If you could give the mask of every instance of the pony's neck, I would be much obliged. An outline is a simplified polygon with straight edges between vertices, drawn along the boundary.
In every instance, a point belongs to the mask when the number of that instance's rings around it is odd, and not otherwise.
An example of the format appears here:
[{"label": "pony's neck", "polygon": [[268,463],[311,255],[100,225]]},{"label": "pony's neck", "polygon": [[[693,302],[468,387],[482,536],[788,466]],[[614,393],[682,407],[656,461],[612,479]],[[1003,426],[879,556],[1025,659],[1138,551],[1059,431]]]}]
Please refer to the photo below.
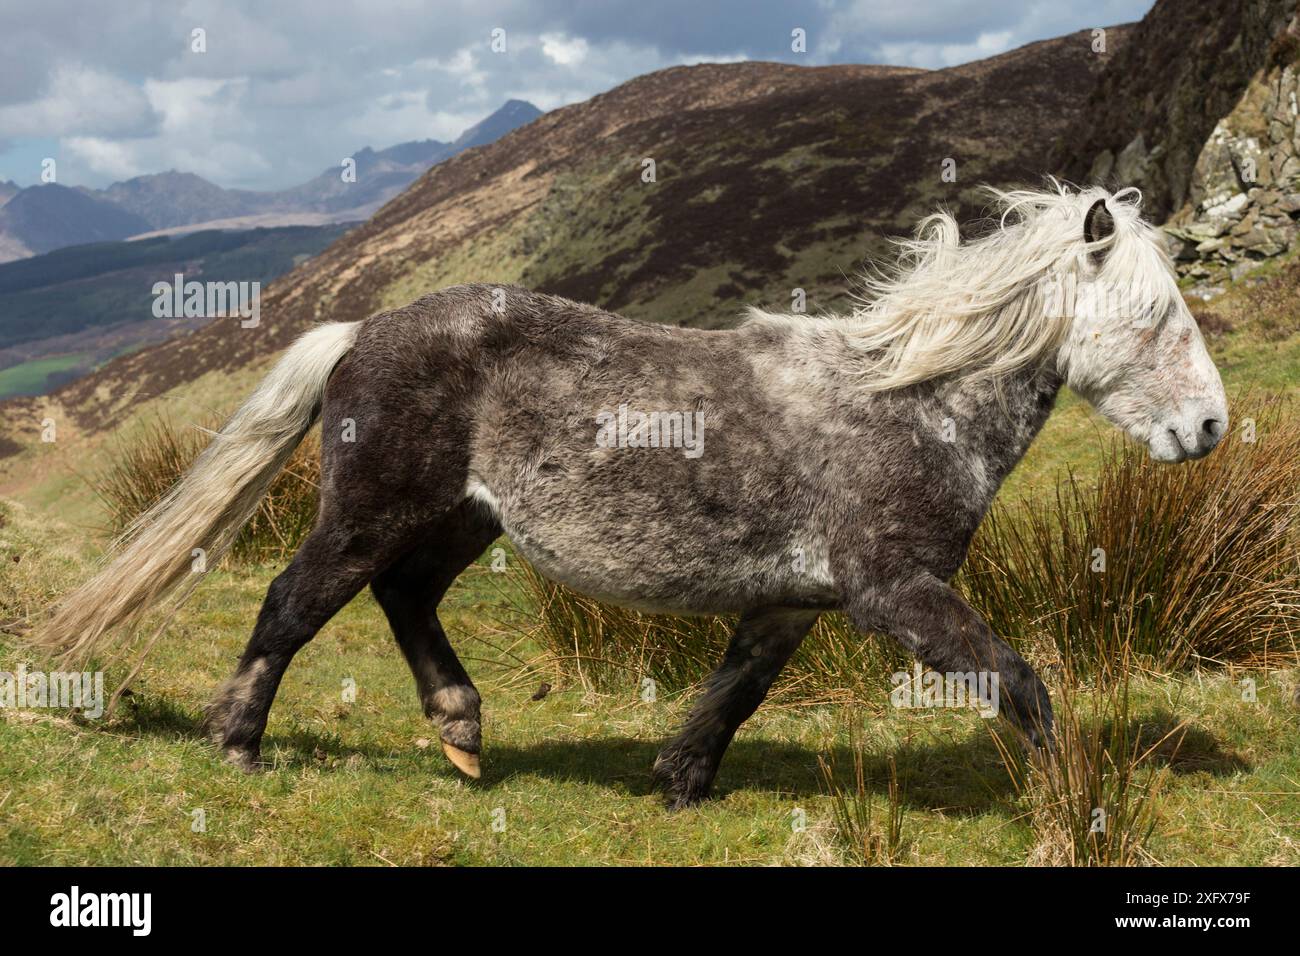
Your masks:
[{"label": "pony's neck", "polygon": [[1024,366],[1002,377],[998,385],[989,380],[959,379],[936,387],[935,395],[943,414],[952,418],[957,443],[982,460],[984,492],[987,506],[1009,473],[1023,457],[1049,416],[1064,378],[1056,369],[1055,355]]}]

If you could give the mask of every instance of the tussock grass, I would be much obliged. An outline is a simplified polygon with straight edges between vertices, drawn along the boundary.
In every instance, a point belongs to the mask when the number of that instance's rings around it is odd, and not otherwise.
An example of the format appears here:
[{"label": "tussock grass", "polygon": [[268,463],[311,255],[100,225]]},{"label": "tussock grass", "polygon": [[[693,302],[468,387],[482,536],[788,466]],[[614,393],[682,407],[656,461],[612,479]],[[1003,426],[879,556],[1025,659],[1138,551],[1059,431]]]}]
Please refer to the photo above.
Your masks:
[{"label": "tussock grass", "polygon": [[[997,633],[1022,646],[1047,641],[1068,666],[1081,673],[1102,671],[1130,652],[1137,665],[1169,672],[1194,665],[1291,666],[1297,659],[1297,636],[1300,632],[1300,559],[1297,554],[1297,510],[1300,506],[1300,425],[1292,408],[1275,401],[1250,404],[1217,450],[1202,461],[1172,467],[1151,462],[1142,452],[1115,442],[1105,450],[1095,482],[1070,476],[1058,484],[1054,499],[996,506],[978,533],[960,578],[960,587]],[[1254,441],[1243,441],[1245,417],[1254,417]]]},{"label": "tussock grass", "polygon": [[[183,475],[207,444],[216,422],[204,427],[180,427],[160,415],[144,424],[139,434],[129,443],[122,442],[114,463],[91,478],[92,487],[107,509],[110,530],[116,535],[153,504]],[[230,552],[231,559],[245,563],[285,559],[293,553],[314,524],[317,509],[320,472],[319,440],[314,432],[298,447],[285,470],[278,476],[250,522],[241,531]]]},{"label": "tussock grass", "polygon": [[1035,839],[1027,862],[1037,865],[1101,866],[1134,866],[1155,863],[1150,851],[1161,793],[1169,781],[1170,771],[1153,760],[1157,755],[1170,764],[1185,728],[1180,723],[1152,740],[1130,706],[1127,660],[1118,669],[1120,678],[1088,689],[1072,681],[1056,694],[1055,750],[1028,749],[1009,727],[992,725],[991,731]]},{"label": "tussock grass", "polygon": [[892,756],[888,758],[888,778],[884,800],[879,800],[865,771],[866,759],[861,729],[864,719],[855,709],[848,713],[848,746],[852,756],[852,772],[847,784],[842,783],[837,773],[835,754],[819,755],[818,761],[823,781],[830,799],[832,819],[836,836],[851,863],[862,866],[890,866],[902,862],[907,849],[903,834],[905,805],[899,784],[896,762]]},{"label": "tussock grass", "polygon": [[[653,679],[657,689],[670,693],[685,690],[702,681],[719,663],[736,622],[736,617],[688,617],[646,613],[606,604],[547,580],[525,563],[519,573],[521,592],[532,611],[531,638],[545,650],[565,675],[595,693]],[[841,614],[824,614],[782,673],[772,692],[773,699],[804,702],[834,700],[883,701],[888,693],[888,674],[907,669],[907,658],[881,640],[864,638]]]}]

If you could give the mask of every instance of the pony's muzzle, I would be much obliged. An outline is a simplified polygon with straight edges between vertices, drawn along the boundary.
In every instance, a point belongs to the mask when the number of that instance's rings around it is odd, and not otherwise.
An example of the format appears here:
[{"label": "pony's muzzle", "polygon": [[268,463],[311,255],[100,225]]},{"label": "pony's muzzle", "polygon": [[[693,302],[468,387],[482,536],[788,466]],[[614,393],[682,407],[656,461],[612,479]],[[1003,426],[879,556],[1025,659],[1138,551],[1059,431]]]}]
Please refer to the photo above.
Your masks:
[{"label": "pony's muzzle", "polygon": [[1172,462],[1198,459],[1206,456],[1220,443],[1227,431],[1228,419],[1226,408],[1197,407],[1187,410],[1180,421],[1169,424],[1160,440],[1151,442],[1152,454],[1158,460]]}]

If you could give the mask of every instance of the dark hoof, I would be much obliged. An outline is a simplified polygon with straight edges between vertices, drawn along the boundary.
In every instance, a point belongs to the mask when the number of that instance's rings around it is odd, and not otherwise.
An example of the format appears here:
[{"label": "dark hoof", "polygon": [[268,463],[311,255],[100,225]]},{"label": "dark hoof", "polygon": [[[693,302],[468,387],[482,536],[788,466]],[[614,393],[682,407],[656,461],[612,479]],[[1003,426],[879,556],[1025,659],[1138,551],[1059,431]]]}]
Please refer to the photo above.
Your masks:
[{"label": "dark hoof", "polygon": [[653,770],[653,781],[655,789],[663,793],[667,809],[674,811],[695,807],[709,798],[713,774],[696,759],[693,760],[679,751],[670,749],[660,754],[655,762]]}]

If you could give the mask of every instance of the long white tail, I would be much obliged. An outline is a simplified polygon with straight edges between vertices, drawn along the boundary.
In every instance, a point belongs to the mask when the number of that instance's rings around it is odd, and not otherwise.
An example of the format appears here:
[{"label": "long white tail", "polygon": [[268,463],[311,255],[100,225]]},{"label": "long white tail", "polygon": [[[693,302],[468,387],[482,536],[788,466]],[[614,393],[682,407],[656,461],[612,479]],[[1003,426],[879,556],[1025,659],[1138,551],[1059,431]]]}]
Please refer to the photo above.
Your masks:
[{"label": "long white tail", "polygon": [[360,323],[332,323],[315,328],[300,337],[194,462],[190,469],[159,501],[138,517],[113,545],[107,567],[67,596],[47,623],[35,631],[34,642],[67,663],[82,662],[103,649],[115,632],[124,639],[149,609],[175,590],[183,601],[202,576],[192,572],[196,548],[203,549],[207,566],[216,566],[317,417],[329,373],[354,344]]}]

